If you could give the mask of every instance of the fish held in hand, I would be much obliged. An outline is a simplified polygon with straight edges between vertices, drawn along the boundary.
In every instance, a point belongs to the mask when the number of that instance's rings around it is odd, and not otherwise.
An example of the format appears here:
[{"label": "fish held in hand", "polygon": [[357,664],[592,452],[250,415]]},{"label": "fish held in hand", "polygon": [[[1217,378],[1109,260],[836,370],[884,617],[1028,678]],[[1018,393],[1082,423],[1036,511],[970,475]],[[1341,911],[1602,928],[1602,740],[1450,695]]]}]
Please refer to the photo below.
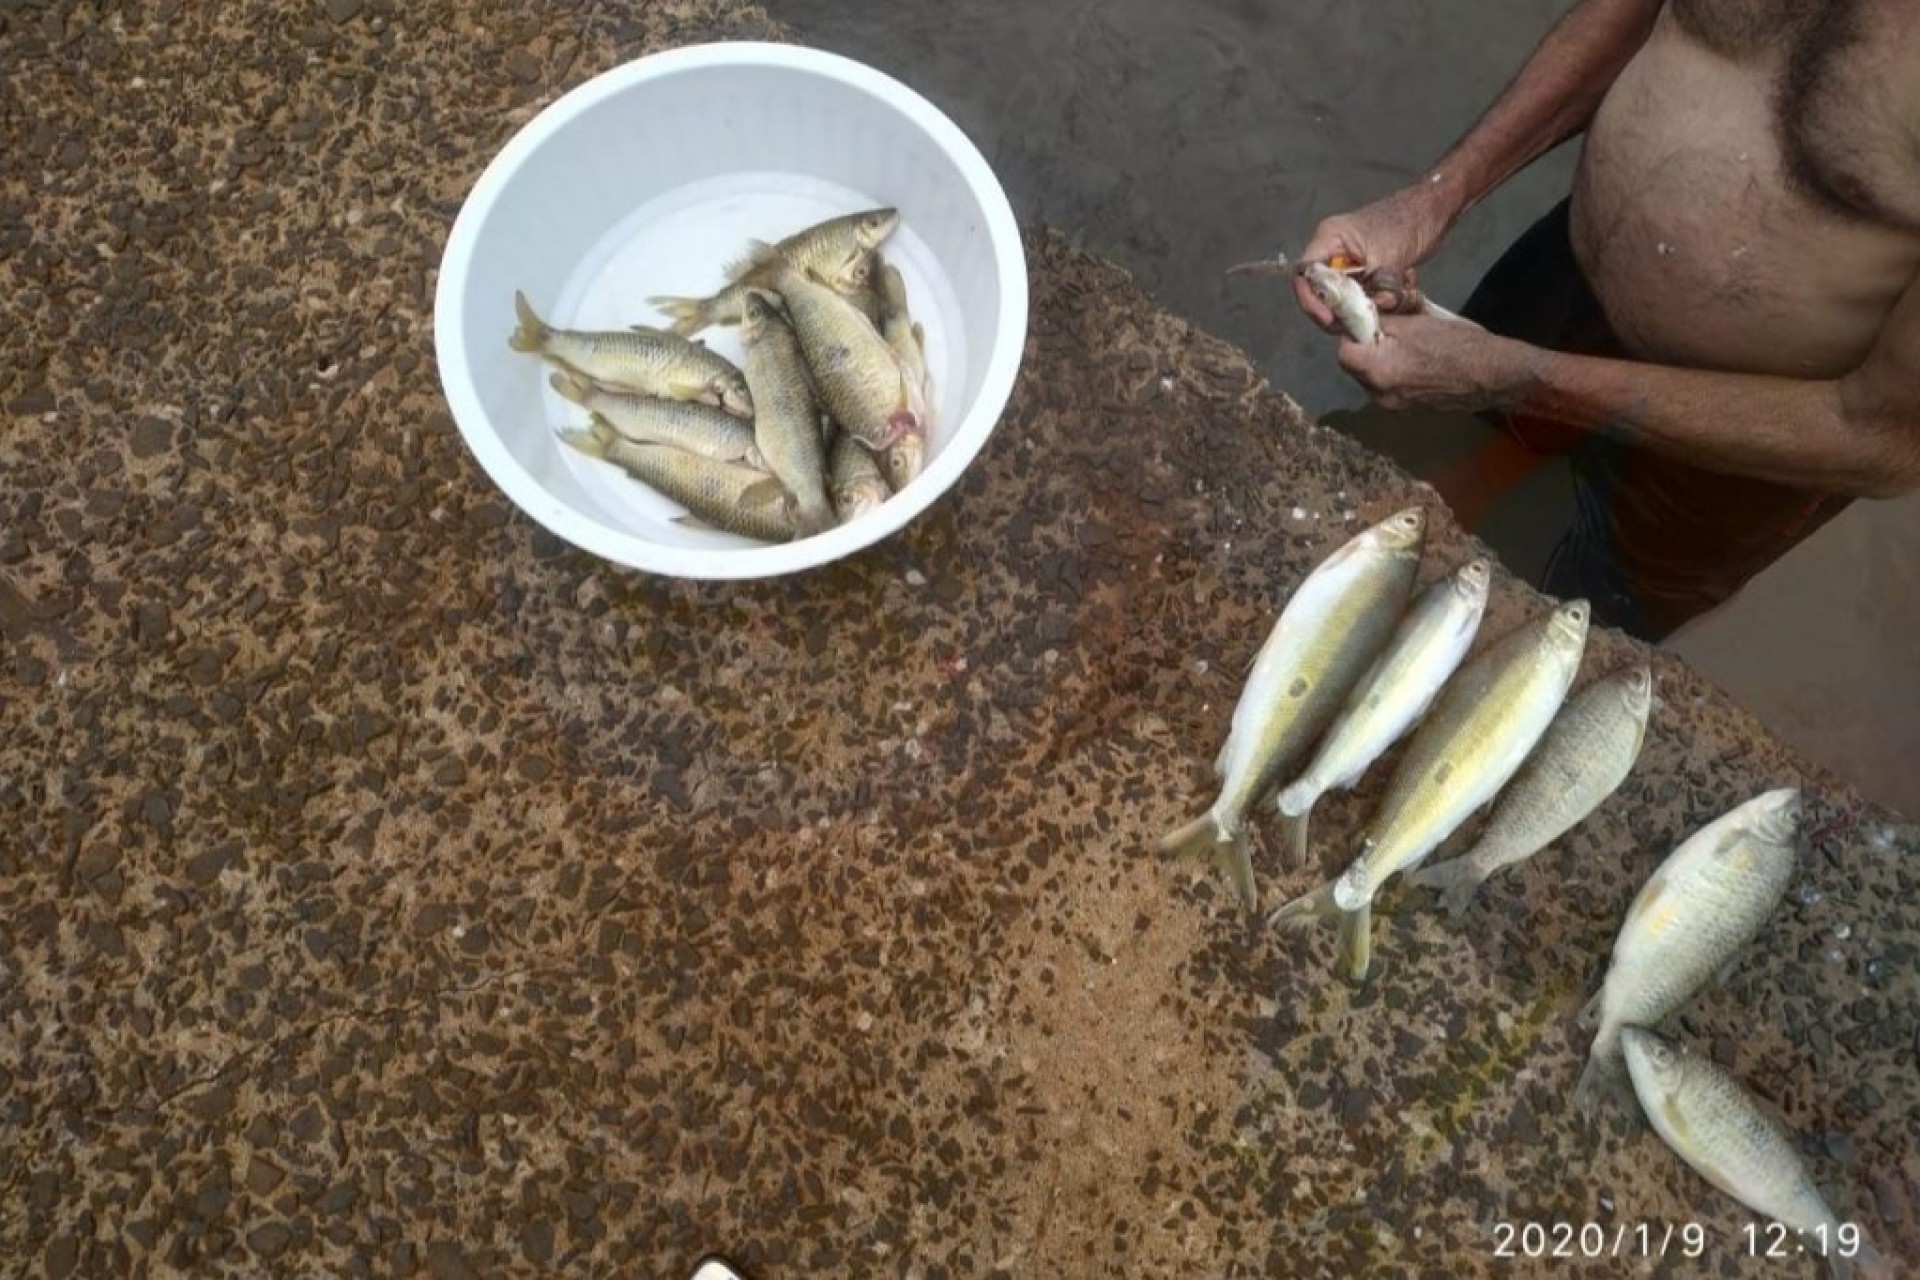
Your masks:
[{"label": "fish held in hand", "polygon": [[1621,1029],[1621,1045],[1634,1093],[1657,1134],[1680,1159],[1716,1188],[1748,1209],[1789,1227],[1800,1243],[1827,1258],[1832,1276],[1845,1280],[1860,1266],[1874,1266],[1880,1259],[1855,1224],[1842,1224],[1804,1167],[1795,1139],[1774,1108],[1749,1092],[1729,1071],[1702,1055],[1644,1028],[1629,1026]]},{"label": "fish held in hand", "polygon": [[690,518],[682,523],[696,523],[766,542],[789,542],[797,535],[789,497],[776,479],[766,472],[701,456],[672,446],[631,441],[619,435],[605,420],[597,417],[586,430],[562,430],[561,439],[585,456],[614,463],[629,474],[685,508]]},{"label": "fish held in hand", "polygon": [[1599,1021],[1575,1098],[1586,1115],[1593,1116],[1604,1087],[1621,1090],[1619,1035],[1626,1026],[1656,1027],[1683,1006],[1758,935],[1784,896],[1796,865],[1801,799],[1797,789],[1782,788],[1759,795],[1716,819],[1682,842],[1652,875],[1631,904],[1615,942],[1606,976],[1583,1017]]},{"label": "fish held in hand", "polygon": [[[898,227],[899,213],[890,206],[832,218],[807,228],[771,246],[759,246],[806,272],[816,273],[823,283],[847,295],[871,295],[870,255]],[[746,300],[752,289],[773,287],[773,278],[760,254],[752,253],[725,268],[730,283],[716,294],[703,298],[655,296],[648,301],[673,319],[671,331],[689,337],[710,325],[739,324],[745,317]]]},{"label": "fish held in hand", "polygon": [[819,399],[841,428],[878,454],[909,434],[925,434],[926,406],[916,383],[892,347],[857,306],[810,274],[763,248],[762,257],[798,338]]},{"label": "fish held in hand", "polygon": [[1336,714],[1353,687],[1384,649],[1411,595],[1424,542],[1426,516],[1419,508],[1408,508],[1367,529],[1333,552],[1298,586],[1258,652],[1233,715],[1230,732],[1215,764],[1222,788],[1208,812],[1160,840],[1161,852],[1181,856],[1209,856],[1225,867],[1245,908],[1255,910],[1258,903],[1249,847],[1248,816],[1288,774]]},{"label": "fish held in hand", "polygon": [[742,333],[747,349],[745,372],[756,410],[752,429],[759,453],[793,499],[795,525],[802,535],[818,534],[836,526],[839,521],[827,492],[827,461],[819,425],[819,413],[800,343],[782,315],[776,296],[756,289],[748,295]]},{"label": "fish held in hand", "polygon": [[[1547,729],[1575,678],[1584,650],[1590,617],[1586,600],[1565,603],[1544,618],[1517,628],[1464,667],[1446,686],[1402,755],[1358,857],[1329,887],[1285,905],[1268,917],[1272,925],[1298,924],[1337,908],[1343,932],[1363,927],[1375,895],[1391,876],[1416,866],[1509,782]],[[1349,964],[1346,976],[1355,983],[1365,980],[1366,966]],[[1341,948],[1349,955],[1366,955],[1365,948],[1349,939]]]},{"label": "fish held in hand", "polygon": [[1585,819],[1622,784],[1640,755],[1652,701],[1651,670],[1643,663],[1601,679],[1568,700],[1527,762],[1500,796],[1486,826],[1469,852],[1448,862],[1412,872],[1409,881],[1441,891],[1443,903],[1455,917],[1463,912],[1480,885],[1493,873],[1531,857]]},{"label": "fish held in hand", "polygon": [[743,416],[753,412],[743,372],[719,354],[675,334],[642,326],[616,331],[585,331],[558,329],[547,324],[534,311],[523,293],[515,292],[518,327],[508,341],[513,350],[538,356],[605,388],[678,400],[706,401]]},{"label": "fish held in hand", "polygon": [[570,371],[556,371],[549,382],[558,394],[604,421],[623,437],[634,442],[670,445],[720,461],[732,462],[766,471],[767,467],[756,446],[753,424],[714,405],[696,401],[681,401],[607,390]]},{"label": "fish held in hand", "polygon": [[1352,276],[1321,263],[1308,263],[1300,270],[1310,290],[1325,305],[1349,336],[1357,343],[1374,344],[1381,340],[1381,325],[1378,307],[1361,281]]},{"label": "fish held in hand", "polygon": [[1278,794],[1277,809],[1291,820],[1296,864],[1304,863],[1311,810],[1323,793],[1349,788],[1423,716],[1471,647],[1484,613],[1491,576],[1491,561],[1480,557],[1424,589],[1400,621],[1386,649],[1349,698],[1305,771]]}]

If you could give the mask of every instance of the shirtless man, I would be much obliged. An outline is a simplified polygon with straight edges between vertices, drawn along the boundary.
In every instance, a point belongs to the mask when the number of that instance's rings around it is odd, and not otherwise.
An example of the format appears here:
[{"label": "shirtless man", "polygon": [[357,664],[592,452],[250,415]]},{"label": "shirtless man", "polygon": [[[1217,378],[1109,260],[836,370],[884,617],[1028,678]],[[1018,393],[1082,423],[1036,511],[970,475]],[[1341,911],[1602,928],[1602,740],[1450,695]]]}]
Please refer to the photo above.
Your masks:
[{"label": "shirtless man", "polygon": [[[1507,433],[1441,487],[1466,520],[1480,501],[1461,482],[1510,482],[1547,452],[1570,455],[1577,513],[1542,582],[1553,595],[1588,597],[1600,619],[1654,640],[1720,602],[1856,496],[1889,497],[1920,487],[1920,2],[1882,0],[1582,0],[1564,17],[1482,119],[1429,173],[1386,199],[1320,223],[1302,259],[1345,254],[1370,268],[1409,270],[1432,254],[1472,203],[1560,141],[1586,130],[1572,195],[1496,264],[1463,310],[1471,323],[1411,311],[1383,316],[1383,341],[1370,347],[1343,340],[1338,359],[1383,408],[1468,409]],[[1325,307],[1296,279],[1301,307],[1325,328],[1336,328]]]}]

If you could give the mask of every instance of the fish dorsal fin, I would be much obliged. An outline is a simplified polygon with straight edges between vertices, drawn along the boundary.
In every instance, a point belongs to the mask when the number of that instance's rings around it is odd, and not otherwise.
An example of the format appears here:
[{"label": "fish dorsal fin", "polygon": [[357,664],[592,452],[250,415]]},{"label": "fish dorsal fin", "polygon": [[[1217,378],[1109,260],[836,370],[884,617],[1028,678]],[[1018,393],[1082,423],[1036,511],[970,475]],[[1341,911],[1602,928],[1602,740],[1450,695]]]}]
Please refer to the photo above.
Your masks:
[{"label": "fish dorsal fin", "polygon": [[761,269],[771,265],[773,261],[781,256],[779,247],[757,238],[749,240],[747,253],[727,263],[724,269],[725,276],[730,282],[737,283]]}]

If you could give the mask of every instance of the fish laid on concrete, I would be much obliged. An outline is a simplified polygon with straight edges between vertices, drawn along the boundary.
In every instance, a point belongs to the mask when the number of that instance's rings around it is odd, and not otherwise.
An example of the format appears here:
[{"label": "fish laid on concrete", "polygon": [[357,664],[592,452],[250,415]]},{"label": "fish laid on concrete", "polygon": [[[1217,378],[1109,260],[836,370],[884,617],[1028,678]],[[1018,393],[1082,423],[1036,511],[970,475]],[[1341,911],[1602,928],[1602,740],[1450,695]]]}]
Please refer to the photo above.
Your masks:
[{"label": "fish laid on concrete", "polygon": [[1279,793],[1276,807],[1292,821],[1295,864],[1304,864],[1311,809],[1324,792],[1347,789],[1424,714],[1471,647],[1484,613],[1491,575],[1491,561],[1481,557],[1423,589],[1400,622],[1386,650],[1352,693],[1303,774]]},{"label": "fish laid on concrete", "polygon": [[766,259],[774,255],[805,272],[815,273],[823,283],[845,294],[862,296],[862,306],[873,307],[869,255],[898,227],[899,215],[894,208],[880,208],[824,220],[770,246],[756,245],[753,253],[725,267],[729,285],[707,298],[655,296],[648,301],[673,318],[672,331],[688,337],[713,324],[736,324],[744,319],[746,298],[751,289],[775,287]]},{"label": "fish laid on concrete", "polygon": [[752,404],[743,372],[724,357],[679,335],[642,326],[616,331],[582,331],[557,329],[543,322],[522,293],[515,293],[515,303],[519,324],[509,341],[513,350],[536,355],[604,388],[678,400],[707,401],[744,416],[752,414]]},{"label": "fish laid on concrete", "polygon": [[667,445],[634,442],[619,435],[603,418],[595,418],[587,430],[562,430],[561,439],[587,456],[611,462],[687,509],[688,517],[678,518],[684,523],[697,523],[767,542],[790,542],[797,534],[786,493],[779,481],[765,471],[713,459]]},{"label": "fish laid on concrete", "polygon": [[696,401],[669,400],[661,397],[609,391],[573,373],[562,371],[553,373],[550,383],[558,394],[603,420],[622,436],[635,442],[670,445],[721,461],[737,463],[765,471],[767,467],[756,446],[754,424],[713,405]]},{"label": "fish laid on concrete", "polygon": [[1643,743],[1652,701],[1650,669],[1644,663],[1603,678],[1568,700],[1525,765],[1499,797],[1489,821],[1469,853],[1444,863],[1414,871],[1408,881],[1441,891],[1444,904],[1454,916],[1463,912],[1482,882],[1498,870],[1529,858],[1581,822],[1621,785],[1636,762]]},{"label": "fish laid on concrete", "polygon": [[1583,1112],[1593,1115],[1602,1086],[1621,1088],[1619,1038],[1625,1026],[1656,1027],[1678,1010],[1759,933],[1783,897],[1795,867],[1801,803],[1799,791],[1785,787],[1755,797],[1712,822],[1685,840],[1659,867],[1637,895],[1616,939],[1606,977],[1581,1018],[1599,1025],[1575,1094]]},{"label": "fish laid on concrete", "polygon": [[1793,1233],[1784,1239],[1828,1260],[1832,1276],[1843,1279],[1854,1274],[1855,1267],[1879,1262],[1857,1224],[1841,1223],[1806,1170],[1791,1132],[1770,1106],[1751,1094],[1722,1066],[1647,1029],[1628,1025],[1621,1030],[1620,1040],[1634,1092],[1656,1132],[1683,1161],[1715,1187],[1750,1210],[1778,1222]]},{"label": "fish laid on concrete", "polygon": [[1362,843],[1362,852],[1338,879],[1278,909],[1269,923],[1297,925],[1313,918],[1334,917],[1341,929],[1341,952],[1349,979],[1363,981],[1370,964],[1370,908],[1376,892],[1392,875],[1413,868],[1493,797],[1512,778],[1550,725],[1576,675],[1584,649],[1589,617],[1587,601],[1566,602],[1545,618],[1518,628],[1462,669],[1446,687],[1400,759],[1383,802]]},{"label": "fish laid on concrete", "polygon": [[1214,766],[1222,788],[1210,811],[1160,841],[1161,852],[1186,856],[1209,855],[1225,866],[1244,905],[1251,911],[1258,906],[1249,846],[1247,814],[1284,780],[1335,716],[1352,689],[1386,647],[1412,592],[1424,543],[1425,512],[1410,507],[1369,528],[1332,553],[1295,591],[1256,657],[1233,716],[1231,730]]},{"label": "fish laid on concrete", "polygon": [[820,533],[837,526],[838,518],[827,492],[827,462],[810,375],[798,340],[782,313],[777,296],[756,288],[747,295],[742,335],[747,347],[745,372],[755,407],[753,432],[759,452],[792,499],[794,527],[802,536]]}]

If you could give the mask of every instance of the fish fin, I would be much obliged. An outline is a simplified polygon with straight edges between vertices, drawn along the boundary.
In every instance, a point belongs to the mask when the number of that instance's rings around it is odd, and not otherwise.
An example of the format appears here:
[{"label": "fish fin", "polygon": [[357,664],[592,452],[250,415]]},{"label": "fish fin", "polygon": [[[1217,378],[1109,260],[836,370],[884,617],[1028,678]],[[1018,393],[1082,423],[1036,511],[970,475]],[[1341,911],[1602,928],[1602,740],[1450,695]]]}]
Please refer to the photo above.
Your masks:
[{"label": "fish fin", "polygon": [[913,337],[916,347],[924,358],[925,352],[925,337],[923,325],[916,321],[912,323],[910,331]]},{"label": "fish fin", "polygon": [[1641,1114],[1637,1097],[1619,1049],[1617,1036],[1608,1034],[1604,1030],[1590,1048],[1586,1064],[1576,1085],[1574,1101],[1585,1120],[1590,1124],[1596,1121],[1604,1104],[1610,1100],[1619,1104],[1630,1114],[1637,1117]]},{"label": "fish fin", "polygon": [[685,513],[671,518],[672,523],[687,529],[705,532],[724,533],[725,531],[691,513]]},{"label": "fish fin", "polygon": [[1342,912],[1338,921],[1339,931],[1338,949],[1345,975],[1349,981],[1357,985],[1365,982],[1370,968],[1371,942],[1371,901],[1352,912]]},{"label": "fish fin", "polygon": [[1729,985],[1740,964],[1741,954],[1737,952],[1721,965],[1714,974],[1713,981],[1719,987],[1724,988]]},{"label": "fish fin", "polygon": [[517,352],[539,353],[543,350],[550,330],[534,311],[523,292],[516,290],[514,298],[518,326],[509,339],[509,346]]},{"label": "fish fin", "polygon": [[786,502],[788,494],[784,486],[777,478],[770,477],[750,485],[739,493],[738,504],[741,508],[754,507]]},{"label": "fish fin", "polygon": [[1317,888],[1288,902],[1268,915],[1267,924],[1278,927],[1301,926],[1317,919],[1329,919],[1343,914],[1333,900],[1333,883],[1329,881]]},{"label": "fish fin", "polygon": [[1250,910],[1257,908],[1257,896],[1254,884],[1249,844],[1244,830],[1230,837],[1224,835],[1213,813],[1209,812],[1163,837],[1158,844],[1160,852],[1180,858],[1208,858],[1226,871],[1244,905]]},{"label": "fish fin", "polygon": [[715,308],[716,298],[699,298],[656,295],[648,298],[648,302],[673,320],[666,331],[689,338],[715,323],[721,322]]},{"label": "fish fin", "polygon": [[1288,857],[1292,866],[1303,866],[1307,864],[1309,846],[1308,837],[1310,808],[1291,815],[1282,807],[1281,829],[1284,835]]},{"label": "fish fin", "polygon": [[668,378],[663,385],[668,398],[685,401],[703,401],[716,404],[723,397],[715,391],[710,380],[692,376],[683,375]]},{"label": "fish fin", "polygon": [[1576,1019],[1577,1025],[1586,1030],[1593,1030],[1599,1025],[1606,986],[1604,980],[1602,984],[1587,1001],[1579,1012]]},{"label": "fish fin", "polygon": [[1466,910],[1486,876],[1475,863],[1465,857],[1433,866],[1418,868],[1408,873],[1406,878],[1410,884],[1434,889],[1440,893],[1442,904],[1452,916],[1457,918]]},{"label": "fish fin", "polygon": [[757,270],[768,265],[771,260],[780,256],[779,246],[757,238],[748,240],[747,251],[726,263],[723,269],[724,277],[731,282],[737,283]]},{"label": "fish fin", "polygon": [[602,460],[608,460],[607,442],[600,432],[590,429],[565,428],[556,432],[561,441],[587,457]]},{"label": "fish fin", "polygon": [[594,386],[589,381],[570,371],[555,371],[550,378],[550,386],[562,397],[575,404],[585,406]]}]

